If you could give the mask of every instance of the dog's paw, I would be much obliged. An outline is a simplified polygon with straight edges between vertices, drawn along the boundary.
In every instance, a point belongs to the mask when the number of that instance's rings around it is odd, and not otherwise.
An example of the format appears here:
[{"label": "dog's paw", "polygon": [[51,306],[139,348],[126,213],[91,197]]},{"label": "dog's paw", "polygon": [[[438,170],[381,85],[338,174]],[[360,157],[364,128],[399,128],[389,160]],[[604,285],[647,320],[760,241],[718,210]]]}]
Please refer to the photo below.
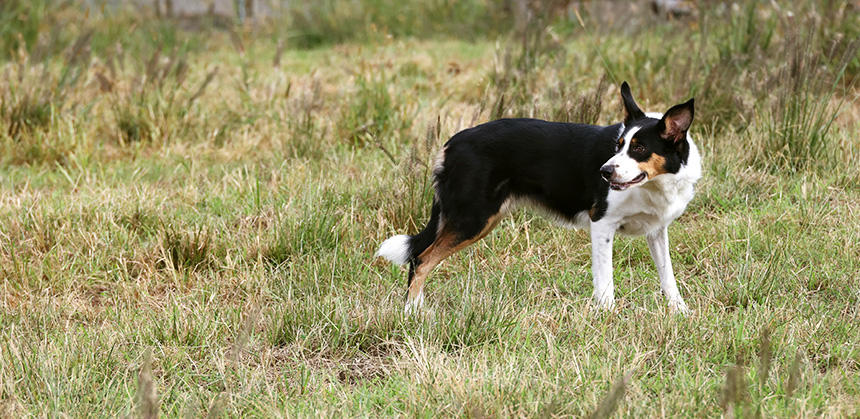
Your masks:
[{"label": "dog's paw", "polygon": [[676,299],[678,300],[673,300],[669,302],[669,308],[671,313],[676,314],[680,314],[684,316],[689,316],[693,314],[693,310],[689,309],[685,302],[681,299]]},{"label": "dog's paw", "polygon": [[423,292],[419,293],[417,297],[412,299],[408,299],[403,312],[407,315],[415,314],[422,311],[424,307],[424,296]]},{"label": "dog's paw", "polygon": [[603,310],[612,310],[614,306],[614,296],[610,293],[605,293],[599,294],[594,292],[592,298],[594,305]]}]

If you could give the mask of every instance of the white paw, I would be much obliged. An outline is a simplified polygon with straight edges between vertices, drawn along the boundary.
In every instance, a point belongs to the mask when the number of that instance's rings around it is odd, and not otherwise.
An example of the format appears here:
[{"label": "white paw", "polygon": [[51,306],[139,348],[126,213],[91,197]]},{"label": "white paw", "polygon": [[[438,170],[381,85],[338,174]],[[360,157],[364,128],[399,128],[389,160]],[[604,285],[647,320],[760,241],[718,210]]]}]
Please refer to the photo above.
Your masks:
[{"label": "white paw", "polygon": [[670,300],[669,303],[670,312],[677,314],[681,314],[687,316],[693,314],[692,310],[689,309],[685,302],[681,299],[674,300]]},{"label": "white paw", "polygon": [[417,297],[411,299],[407,299],[407,302],[404,309],[405,314],[408,315],[419,312],[423,309],[424,305],[424,295],[422,291]]},{"label": "white paw", "polygon": [[611,310],[614,306],[614,296],[612,292],[605,292],[599,293],[595,291],[592,296],[594,304],[599,308],[605,310]]}]

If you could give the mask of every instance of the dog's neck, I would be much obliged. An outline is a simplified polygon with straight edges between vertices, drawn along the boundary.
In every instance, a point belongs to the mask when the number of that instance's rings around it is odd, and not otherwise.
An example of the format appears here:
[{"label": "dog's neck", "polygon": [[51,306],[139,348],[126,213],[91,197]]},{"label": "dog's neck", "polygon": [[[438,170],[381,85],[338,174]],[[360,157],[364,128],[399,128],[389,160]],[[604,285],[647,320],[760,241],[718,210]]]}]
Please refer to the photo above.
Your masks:
[{"label": "dog's neck", "polygon": [[701,161],[701,157],[696,146],[688,135],[687,140],[690,148],[687,163],[681,166],[680,170],[676,173],[659,175],[641,186],[647,189],[669,194],[673,194],[682,189],[692,187],[702,176]]}]

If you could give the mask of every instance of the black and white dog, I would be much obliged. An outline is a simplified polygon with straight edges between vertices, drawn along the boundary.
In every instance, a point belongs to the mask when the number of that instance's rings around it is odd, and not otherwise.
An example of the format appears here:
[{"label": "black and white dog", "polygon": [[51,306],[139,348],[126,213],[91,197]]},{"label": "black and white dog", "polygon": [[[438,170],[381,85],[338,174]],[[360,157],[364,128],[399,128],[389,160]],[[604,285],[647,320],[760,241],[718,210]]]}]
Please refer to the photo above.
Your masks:
[{"label": "black and white dog", "polygon": [[672,310],[684,313],[689,311],[677,288],[669,253],[667,226],[681,215],[694,193],[694,185],[701,176],[701,159],[696,147],[687,133],[694,116],[694,99],[672,107],[664,114],[644,113],[633,100],[628,83],[621,84],[621,95],[626,115],[623,123],[606,126],[550,122],[532,119],[505,119],[489,122],[457,133],[445,145],[434,167],[435,194],[430,219],[425,228],[416,235],[397,235],[384,241],[376,254],[398,264],[409,263],[407,302],[406,311],[423,304],[423,286],[430,271],[446,257],[486,236],[510,210],[521,204],[529,204],[544,210],[563,224],[577,228],[590,228],[592,246],[593,298],[600,307],[611,308],[614,302],[612,247],[615,233],[645,236],[658,272],[662,290]]}]

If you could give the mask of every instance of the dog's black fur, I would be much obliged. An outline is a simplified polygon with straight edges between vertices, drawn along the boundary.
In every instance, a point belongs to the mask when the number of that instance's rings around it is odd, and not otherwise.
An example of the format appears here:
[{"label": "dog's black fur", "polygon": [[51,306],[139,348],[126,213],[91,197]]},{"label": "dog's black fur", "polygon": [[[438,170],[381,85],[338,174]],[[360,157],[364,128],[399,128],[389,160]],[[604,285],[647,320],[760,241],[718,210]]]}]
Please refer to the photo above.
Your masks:
[{"label": "dog's black fur", "polygon": [[432,242],[436,235],[441,204],[444,203],[446,226],[457,233],[459,240],[466,240],[480,233],[489,218],[498,212],[508,198],[527,198],[572,222],[577,213],[591,210],[591,218],[595,221],[601,218],[606,209],[606,197],[609,186],[599,175],[599,168],[614,154],[621,123],[605,127],[581,124],[550,122],[534,119],[501,119],[461,131],[455,135],[445,144],[443,165],[435,172],[436,192],[430,222],[413,242],[412,258],[416,259]]}]

